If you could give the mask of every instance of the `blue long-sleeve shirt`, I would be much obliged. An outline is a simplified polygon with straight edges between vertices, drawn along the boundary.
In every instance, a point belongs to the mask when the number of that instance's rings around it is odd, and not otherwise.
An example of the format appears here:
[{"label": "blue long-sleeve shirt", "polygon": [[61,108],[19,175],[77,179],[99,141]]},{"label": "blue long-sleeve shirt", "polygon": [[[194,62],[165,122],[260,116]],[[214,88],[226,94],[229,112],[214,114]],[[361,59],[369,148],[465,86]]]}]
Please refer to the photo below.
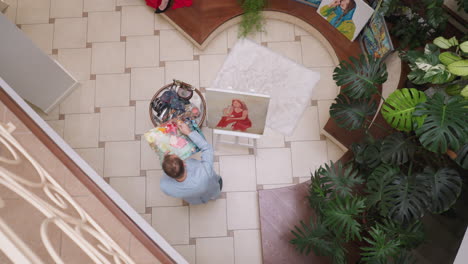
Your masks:
[{"label": "blue long-sleeve shirt", "polygon": [[213,171],[214,153],[212,146],[196,131],[193,131],[187,136],[202,150],[201,161],[191,158],[186,160],[187,177],[183,182],[179,182],[172,178],[164,174],[160,181],[160,189],[166,194],[173,197],[180,198],[191,204],[196,204],[205,203],[211,199],[216,199],[220,193],[219,176]]}]

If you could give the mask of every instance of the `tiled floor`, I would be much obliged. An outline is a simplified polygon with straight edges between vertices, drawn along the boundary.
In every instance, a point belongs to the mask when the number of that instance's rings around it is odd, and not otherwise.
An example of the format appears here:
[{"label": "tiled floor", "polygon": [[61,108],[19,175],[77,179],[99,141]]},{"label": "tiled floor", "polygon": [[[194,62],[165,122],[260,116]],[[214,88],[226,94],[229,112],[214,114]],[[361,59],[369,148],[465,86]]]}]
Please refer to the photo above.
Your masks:
[{"label": "tiled floor", "polygon": [[[319,41],[297,26],[276,20],[267,20],[265,33],[251,35],[253,40],[305,66],[321,73],[321,81],[315,89],[311,104],[303,116],[294,134],[286,137],[268,129],[260,140],[257,156],[244,147],[220,146],[216,153],[216,169],[225,180],[222,198],[203,205],[190,206],[177,199],[165,196],[159,189],[159,180],[162,174],[158,159],[142,138],[142,134],[151,128],[147,110],[148,103],[156,90],[174,78],[180,79],[199,87],[208,88],[237,39],[237,26],[231,27],[216,37],[204,51],[200,51],[178,33],[175,29],[145,6],[143,0],[6,0],[13,5],[7,14],[42,50],[60,63],[83,84],[46,118],[54,129],[102,176],[161,234],[191,263],[246,263],[253,264],[262,262],[261,254],[257,190],[287,186],[307,180],[311,172],[326,161],[338,159],[343,151],[319,134],[328,117],[328,109],[338,90],[332,79],[333,61]],[[203,128],[211,144],[212,136],[210,129]]]}]

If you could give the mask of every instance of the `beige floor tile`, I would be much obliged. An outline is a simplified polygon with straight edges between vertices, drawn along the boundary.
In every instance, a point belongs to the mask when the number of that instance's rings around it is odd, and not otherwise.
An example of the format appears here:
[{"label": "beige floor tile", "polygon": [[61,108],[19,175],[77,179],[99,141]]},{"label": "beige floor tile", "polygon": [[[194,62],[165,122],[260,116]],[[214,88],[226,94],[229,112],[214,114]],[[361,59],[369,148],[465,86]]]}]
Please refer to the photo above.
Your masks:
[{"label": "beige floor tile", "polygon": [[121,6],[136,5],[145,5],[145,2],[141,0],[117,0],[117,6]]},{"label": "beige floor tile", "polygon": [[222,31],[224,32],[219,33],[208,45],[204,50],[201,50],[197,48],[194,48],[194,55],[209,54],[227,54],[227,35],[226,31]]},{"label": "beige floor tile", "polygon": [[334,67],[323,67],[321,68],[312,68],[312,70],[320,73],[320,79],[313,91],[312,96],[312,100],[334,100],[339,92],[339,88],[336,83],[333,79],[333,75]]},{"label": "beige floor tile", "polygon": [[122,73],[125,71],[125,42],[111,42],[109,43],[94,43],[92,46],[92,55],[91,72],[94,74]]},{"label": "beige floor tile", "polygon": [[52,111],[47,114],[46,114],[42,112],[38,112],[39,116],[43,119],[47,121],[50,120],[58,120],[59,118],[59,107],[55,107]]},{"label": "beige floor tile", "polygon": [[175,30],[160,30],[160,61],[170,61],[191,60],[193,59],[194,51],[193,45],[185,38],[181,34]]},{"label": "beige floor tile", "polygon": [[293,141],[316,140],[320,140],[320,131],[318,113],[318,106],[308,106],[298,122],[292,136],[288,136],[284,139],[287,141]]},{"label": "beige floor tile", "polygon": [[152,215],[150,214],[140,214],[141,217],[147,222],[151,225],[152,223],[151,219]]},{"label": "beige floor tile", "polygon": [[104,163],[104,174],[106,177],[133,176],[140,176],[140,141],[128,141],[126,142],[106,142],[105,146]]},{"label": "beige floor tile", "polygon": [[100,118],[99,114],[71,114],[65,116],[64,139],[71,147],[76,148],[91,148],[98,147],[99,133],[99,127],[100,123],[99,118]]},{"label": "beige floor tile", "polygon": [[218,200],[210,201],[207,204],[193,205],[190,206],[190,238],[199,237],[212,237],[225,236],[227,235],[226,214],[226,199],[216,199]]},{"label": "beige floor tile", "polygon": [[302,57],[301,46],[300,42],[296,42],[290,41],[288,42],[271,42],[267,44],[267,47],[275,52],[276,52],[290,59],[299,64],[302,64]]},{"label": "beige floor tile", "polygon": [[165,78],[166,82],[171,82],[174,78],[180,80],[190,84],[196,87],[200,87],[199,74],[199,61],[171,61],[165,63]]},{"label": "beige floor tile", "polygon": [[101,108],[100,131],[100,141],[116,141],[131,140],[135,138],[135,134],[134,130],[135,124],[135,107],[111,107],[109,108]]},{"label": "beige floor tile", "polygon": [[58,62],[76,79],[81,81],[90,80],[91,64],[91,51],[90,47],[85,49],[59,49],[58,54]]},{"label": "beige floor tile", "polygon": [[258,139],[257,140],[257,148],[267,148],[280,147],[280,148],[285,146],[284,141],[284,136],[280,133],[273,130],[267,127],[266,127],[264,131],[264,134]]},{"label": "beige floor tile", "polygon": [[55,20],[54,29],[54,37],[53,46],[55,49],[64,48],[86,48],[87,39],[86,35],[87,29],[87,18],[61,18]]},{"label": "beige floor tile", "polygon": [[273,148],[271,149],[257,149],[256,164],[257,184],[277,184],[292,183],[291,156],[291,152],[289,148]]},{"label": "beige floor tile", "polygon": [[7,9],[4,11],[4,15],[6,16],[8,20],[14,24],[16,24],[17,11],[18,1],[19,0],[2,0],[9,5]]},{"label": "beige floor tile", "polygon": [[154,95],[159,89],[165,85],[164,74],[164,68],[160,67],[161,68],[133,68],[131,72],[131,100],[151,100]]},{"label": "beige floor tile", "polygon": [[135,133],[138,134],[143,134],[147,132],[151,129],[155,127],[154,126],[150,119],[149,112],[149,105],[150,101],[136,101],[135,109],[136,113],[135,128]]},{"label": "beige floor tile", "polygon": [[[236,43],[239,39],[239,25],[236,25],[231,27],[227,30],[228,48],[232,48]],[[259,44],[261,43],[261,33],[259,32],[251,32],[247,37],[248,39],[253,41]]]},{"label": "beige floor tile", "polygon": [[120,24],[121,12],[88,12],[88,32],[87,34],[88,42],[120,42]]},{"label": "beige floor tile", "polygon": [[155,23],[154,25],[154,29],[157,30],[174,29],[174,27],[162,16],[158,14],[154,14]]},{"label": "beige floor tile", "polygon": [[48,54],[52,54],[53,35],[54,31],[54,24],[35,24],[33,25],[22,25],[21,30],[32,40],[35,45],[41,49],[44,53]]},{"label": "beige floor tile", "polygon": [[335,162],[341,158],[345,153],[343,150],[330,140],[326,139],[327,149],[328,154],[327,158],[328,157],[327,161],[331,160],[334,162]]},{"label": "beige floor tile", "polygon": [[234,233],[234,241],[235,263],[238,264],[242,264],[246,263],[253,264],[262,264],[262,256],[261,239],[261,235],[259,230],[235,230]]},{"label": "beige floor tile", "polygon": [[85,149],[75,149],[75,150],[78,154],[82,158],[96,171],[96,173],[102,177],[104,176],[104,148],[89,148]]},{"label": "beige floor tile", "polygon": [[154,35],[154,10],[147,6],[123,6],[122,9],[122,15],[121,32],[122,36],[147,35]]},{"label": "beige floor tile", "polygon": [[189,206],[180,206],[178,207],[152,207],[152,225],[158,233],[159,233],[171,244],[189,244]]},{"label": "beige floor tile", "polygon": [[311,172],[313,172],[317,169],[322,165],[328,161],[326,156],[327,150],[326,141],[303,141],[299,142],[291,142],[292,161],[293,173],[293,177],[309,177]]},{"label": "beige floor tile", "polygon": [[131,37],[127,37],[126,46],[126,68],[135,67],[152,67],[159,66],[159,36],[133,36]]},{"label": "beige floor tile", "polygon": [[142,170],[158,170],[162,169],[160,161],[158,156],[154,150],[150,147],[148,143],[144,138],[142,135],[141,140],[141,165],[140,165]]},{"label": "beige floor tile", "polygon": [[64,134],[64,120],[53,120],[51,121],[47,121],[47,122],[54,130],[58,135],[63,138]]},{"label": "beige floor tile", "polygon": [[268,42],[289,41],[294,41],[295,37],[294,32],[294,25],[289,23],[277,20],[269,19],[265,21],[265,28],[264,32],[261,33],[262,41],[263,42]]},{"label": "beige floor tile", "polygon": [[161,191],[160,186],[160,180],[163,176],[163,170],[151,170],[147,171],[146,182],[147,186],[146,199],[146,207],[167,206],[182,206],[182,199],[180,199],[168,196]]},{"label": "beige floor tile", "polygon": [[32,24],[47,23],[49,22],[50,0],[17,0],[17,7],[16,24]]},{"label": "beige floor tile", "polygon": [[264,190],[270,189],[274,189],[286,187],[292,186],[295,184],[267,184],[263,185],[263,187]]},{"label": "beige floor tile", "polygon": [[317,104],[318,108],[318,110],[320,129],[321,129],[325,126],[328,121],[330,117],[329,110],[331,106],[334,102],[334,100],[319,100]]},{"label": "beige floor tile", "polygon": [[94,80],[90,80],[86,81],[81,81],[80,86],[75,89],[71,94],[60,103],[60,114],[83,113],[94,113],[95,107],[95,90],[96,84]]},{"label": "beige floor tile", "polygon": [[130,74],[108,74],[104,75],[96,75],[96,107],[128,106],[130,98]]},{"label": "beige floor tile", "polygon": [[259,212],[258,199],[257,192],[228,192],[226,197],[227,205],[227,222],[228,230],[247,229],[256,229],[260,227],[259,220]]},{"label": "beige floor tile", "polygon": [[82,17],[83,9],[83,0],[51,0],[50,13],[50,17],[53,18],[65,18],[78,17]]},{"label": "beige floor tile", "polygon": [[201,264],[217,264],[221,263],[226,264],[234,264],[234,256],[233,237],[224,237],[222,238],[205,238],[197,239],[196,248],[196,263]]},{"label": "beige floor tile", "polygon": [[196,262],[196,246],[194,245],[176,245],[178,246],[174,246],[174,249],[185,258],[186,261],[191,264],[195,264]]},{"label": "beige floor tile", "polygon": [[335,66],[334,62],[333,62],[332,58],[325,47],[321,44],[319,40],[312,36],[301,36],[302,51],[303,61],[304,66],[309,67],[326,67]]},{"label": "beige floor tile", "polygon": [[116,4],[116,0],[84,0],[84,4],[83,11],[86,12],[106,11],[114,11],[115,9]]},{"label": "beige floor tile", "polygon": [[201,55],[200,58],[200,86],[203,87],[210,87],[212,83],[216,77],[224,62],[226,57],[226,55]]},{"label": "beige floor tile", "polygon": [[110,178],[110,184],[113,188],[115,190],[139,213],[144,213],[146,209],[145,202],[146,181],[145,177],[121,177],[117,178]]},{"label": "beige floor tile", "polygon": [[295,36],[307,36],[311,34],[302,28],[296,25],[294,25],[294,30]]},{"label": "beige floor tile", "polygon": [[223,191],[255,191],[257,182],[256,183],[255,166],[255,157],[250,155],[244,155],[242,156],[223,156],[219,157],[220,169],[220,173],[223,178]]}]

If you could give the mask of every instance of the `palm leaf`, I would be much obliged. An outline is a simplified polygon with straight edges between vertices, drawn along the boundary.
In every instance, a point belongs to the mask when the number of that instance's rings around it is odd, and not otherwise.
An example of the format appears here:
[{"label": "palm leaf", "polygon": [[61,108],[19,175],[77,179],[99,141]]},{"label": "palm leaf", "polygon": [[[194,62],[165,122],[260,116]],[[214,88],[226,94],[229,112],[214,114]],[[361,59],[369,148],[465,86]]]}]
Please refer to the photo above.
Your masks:
[{"label": "palm leaf", "polygon": [[311,183],[309,187],[309,193],[308,198],[310,206],[313,208],[319,217],[322,215],[323,208],[328,200],[329,194],[333,191],[329,187],[325,185],[322,176],[324,170],[322,166],[311,175]]},{"label": "palm leaf", "polygon": [[468,131],[466,125],[468,121],[468,101],[459,96],[454,96],[449,98],[445,104],[445,97],[440,93],[436,93],[433,97],[426,102],[419,105],[413,115],[420,117],[427,115],[422,125],[416,129],[416,133],[419,137],[421,144],[427,149],[433,152],[445,153],[449,147],[455,150],[459,149],[461,145],[468,141]]},{"label": "palm leaf", "polygon": [[365,191],[369,194],[366,200],[368,207],[377,206],[382,216],[387,216],[389,209],[393,205],[392,200],[392,195],[395,191],[395,186],[391,184],[396,178],[399,172],[398,167],[393,167],[389,165],[383,164],[375,169],[368,178]]},{"label": "palm leaf", "polygon": [[335,196],[351,196],[353,189],[357,184],[361,184],[363,182],[362,178],[358,175],[359,171],[354,170],[352,166],[343,167],[343,164],[339,161],[336,163],[330,162],[330,166],[326,163],[324,169],[319,171],[321,178],[322,183],[325,190],[331,190]]},{"label": "palm leaf", "polygon": [[363,128],[367,117],[370,117],[374,115],[376,111],[376,103],[373,101],[369,101],[365,99],[349,99],[341,93],[335,100],[337,101],[331,105],[330,110],[330,116],[335,119],[337,125],[341,127],[349,130],[353,130]]},{"label": "palm leaf", "polygon": [[311,220],[308,226],[302,221],[300,221],[300,227],[296,226],[291,231],[295,238],[294,238],[289,242],[294,245],[295,249],[302,254],[309,255],[312,249],[316,255],[323,256],[328,256],[332,254],[334,250],[335,244],[330,238],[331,234],[324,225],[319,223],[315,224],[311,218]]},{"label": "palm leaf", "polygon": [[394,182],[392,188],[392,195],[388,197],[385,197],[384,203],[393,204],[389,209],[389,217],[394,221],[401,223],[410,223],[421,218],[423,216],[428,203],[427,187],[425,177],[417,174],[412,181],[409,176],[400,174],[398,178]]},{"label": "palm leaf", "polygon": [[356,238],[361,240],[360,230],[361,226],[356,220],[357,216],[363,212],[365,208],[365,203],[364,198],[357,197],[351,198],[348,196],[344,197],[338,197],[327,204],[327,207],[324,211],[323,223],[328,229],[333,231],[337,236],[343,237],[345,241],[348,241]]},{"label": "palm leaf", "polygon": [[414,154],[416,148],[414,144],[410,140],[406,139],[402,133],[395,133],[388,136],[383,140],[381,150],[381,157],[382,161],[388,164],[399,165],[406,163]]},{"label": "palm leaf", "polygon": [[430,189],[429,190],[429,194],[431,201],[429,208],[430,212],[439,214],[449,209],[456,201],[461,192],[462,185],[462,181],[457,171],[453,169],[449,168],[442,168],[435,172],[429,168],[424,169],[424,175],[427,177]]},{"label": "palm leaf", "polygon": [[381,224],[377,224],[379,228],[380,228],[393,237],[397,238],[401,241],[401,246],[407,249],[413,249],[417,247],[424,242],[425,238],[424,226],[421,221],[417,221],[411,224],[403,226],[403,225],[397,223],[385,218]]},{"label": "palm leaf", "polygon": [[383,230],[378,227],[372,227],[369,233],[371,238],[364,237],[364,240],[369,243],[369,246],[360,248],[364,251],[360,255],[365,256],[361,259],[366,263],[387,263],[387,260],[392,257],[397,256],[401,250],[400,243],[399,239],[395,239],[390,236]]},{"label": "palm leaf", "polygon": [[333,78],[336,82],[338,86],[344,86],[343,93],[354,99],[363,98],[368,98],[377,92],[377,85],[384,83],[387,79],[387,75],[386,65],[378,59],[373,58],[373,56],[368,56],[360,55],[359,58],[351,57],[348,59],[352,62],[350,63],[346,61],[341,61],[338,67],[335,68]]},{"label": "palm leaf", "polygon": [[413,113],[415,110],[417,105],[426,101],[426,97],[424,93],[413,88],[402,88],[404,89],[397,90],[390,94],[383,105],[381,111],[382,115],[387,122],[389,124],[394,128],[401,131],[412,131],[414,127],[415,123],[421,124],[425,118],[421,117],[414,117]]},{"label": "palm leaf", "polygon": [[465,145],[460,148],[457,152],[457,158],[454,160],[464,169],[468,169],[468,143],[465,144]]}]

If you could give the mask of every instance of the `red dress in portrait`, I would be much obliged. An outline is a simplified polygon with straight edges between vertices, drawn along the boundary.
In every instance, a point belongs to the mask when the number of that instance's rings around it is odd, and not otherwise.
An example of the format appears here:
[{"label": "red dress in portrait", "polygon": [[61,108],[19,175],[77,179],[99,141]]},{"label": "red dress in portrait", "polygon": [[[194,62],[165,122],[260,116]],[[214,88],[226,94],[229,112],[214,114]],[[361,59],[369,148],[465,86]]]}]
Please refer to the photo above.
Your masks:
[{"label": "red dress in portrait", "polygon": [[241,118],[243,114],[243,111],[242,111],[238,113],[237,112],[233,110],[230,116],[223,116],[222,119],[218,122],[217,127],[225,127],[232,123],[234,123],[232,126],[232,130],[235,130],[244,131],[252,126],[252,124],[250,120],[247,115],[245,119],[243,120],[226,120],[229,118]]}]

